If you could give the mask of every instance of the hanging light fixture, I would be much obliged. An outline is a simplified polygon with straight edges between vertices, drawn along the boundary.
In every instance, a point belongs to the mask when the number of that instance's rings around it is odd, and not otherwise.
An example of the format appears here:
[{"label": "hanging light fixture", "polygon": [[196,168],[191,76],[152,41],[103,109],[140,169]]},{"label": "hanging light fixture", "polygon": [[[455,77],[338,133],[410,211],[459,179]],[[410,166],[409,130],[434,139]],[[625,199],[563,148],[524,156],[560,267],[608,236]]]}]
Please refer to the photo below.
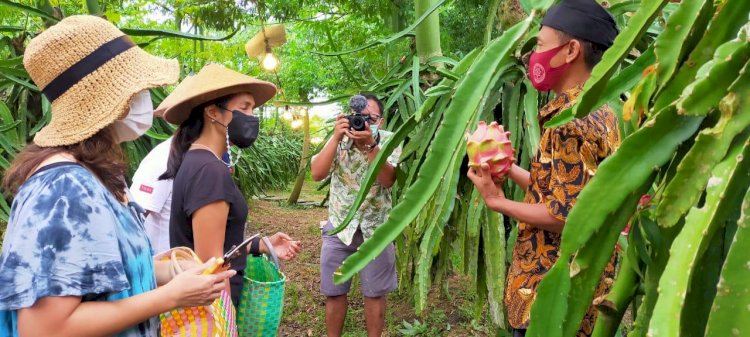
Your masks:
[{"label": "hanging light fixture", "polygon": [[278,65],[278,60],[273,54],[270,45],[266,44],[266,52],[262,62],[263,68],[268,71],[272,71],[276,69]]},{"label": "hanging light fixture", "polygon": [[276,55],[273,55],[272,48],[283,45],[286,41],[286,36],[284,24],[279,24],[267,26],[261,21],[261,30],[246,43],[245,48],[247,55],[252,58],[256,58],[259,62],[261,67],[266,71],[273,72],[277,69],[280,63]]},{"label": "hanging light fixture", "polygon": [[285,111],[282,115],[282,118],[291,121],[294,119],[294,115],[290,109],[289,105],[285,106]]},{"label": "hanging light fixture", "polygon": [[293,129],[297,129],[299,128],[303,125],[303,121],[300,119],[295,119],[291,122],[291,126]]}]

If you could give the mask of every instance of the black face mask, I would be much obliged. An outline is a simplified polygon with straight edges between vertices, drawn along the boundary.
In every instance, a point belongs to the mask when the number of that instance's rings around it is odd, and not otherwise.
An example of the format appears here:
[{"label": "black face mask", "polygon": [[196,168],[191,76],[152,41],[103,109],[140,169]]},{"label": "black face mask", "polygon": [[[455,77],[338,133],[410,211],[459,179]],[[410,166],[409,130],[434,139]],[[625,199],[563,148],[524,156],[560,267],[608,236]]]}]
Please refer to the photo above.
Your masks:
[{"label": "black face mask", "polygon": [[[242,149],[250,147],[254,143],[258,136],[259,132],[259,118],[256,116],[248,115],[238,110],[232,110],[232,120],[226,128],[228,133],[229,139],[233,144]],[[229,110],[221,106],[218,106],[224,110],[229,111]]]},{"label": "black face mask", "polygon": [[259,119],[257,116],[247,115],[238,110],[232,110],[233,116],[231,121],[228,126],[228,132],[229,138],[232,143],[240,148],[248,148],[254,143],[258,136],[259,132]]}]

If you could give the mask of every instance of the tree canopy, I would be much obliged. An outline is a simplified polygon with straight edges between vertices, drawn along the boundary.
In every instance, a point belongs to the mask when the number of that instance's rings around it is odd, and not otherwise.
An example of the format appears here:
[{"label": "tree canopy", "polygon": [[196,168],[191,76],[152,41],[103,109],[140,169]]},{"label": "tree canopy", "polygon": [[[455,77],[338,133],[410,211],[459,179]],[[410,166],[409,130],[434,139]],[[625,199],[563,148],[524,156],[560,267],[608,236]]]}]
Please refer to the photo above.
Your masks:
[{"label": "tree canopy", "polygon": [[[150,36],[134,36],[135,40],[151,53],[181,60],[183,74],[197,71],[206,63],[220,63],[246,73],[277,83],[283,89],[279,99],[285,101],[305,101],[313,97],[353,93],[362,89],[363,84],[384,76],[388,69],[408,55],[413,47],[413,37],[406,37],[391,43],[340,56],[322,56],[317,53],[352,49],[374,40],[388,36],[406,27],[413,19],[413,3],[404,0],[352,1],[335,0],[323,1],[299,1],[169,0],[156,2],[147,0],[88,0],[55,0],[47,2],[58,17],[88,13],[92,6],[98,6],[100,12],[120,28],[173,31],[215,38],[226,38],[219,41],[199,41],[161,36],[156,31]],[[444,33],[440,35],[446,56],[459,57],[481,45],[490,4],[474,0],[456,0],[441,7],[440,16]],[[273,50],[281,62],[276,73],[267,73],[260,66],[258,60],[248,58],[244,51],[244,44],[265,25],[282,23],[286,25],[288,43]],[[25,43],[44,28],[45,22],[34,15],[20,15],[16,9],[3,6],[0,10],[0,23],[4,28],[4,39],[16,39],[16,43]],[[39,1],[20,0],[20,4],[35,6]]]}]

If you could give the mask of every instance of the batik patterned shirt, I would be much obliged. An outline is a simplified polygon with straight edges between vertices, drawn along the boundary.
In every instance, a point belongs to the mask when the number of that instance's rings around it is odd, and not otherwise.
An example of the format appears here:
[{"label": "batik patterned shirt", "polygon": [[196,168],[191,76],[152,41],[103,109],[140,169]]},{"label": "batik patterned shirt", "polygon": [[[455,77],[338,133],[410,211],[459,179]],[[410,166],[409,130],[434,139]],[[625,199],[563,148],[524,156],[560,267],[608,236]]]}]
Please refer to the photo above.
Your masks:
[{"label": "batik patterned shirt", "polygon": [[[335,228],[344,220],[360,189],[370,165],[366,155],[351,145],[349,149],[340,146],[333,164],[331,175],[329,206],[328,210],[329,220]],[[385,221],[392,205],[391,189],[383,187],[376,181],[371,188],[366,198],[354,218],[345,229],[336,234],[346,245],[350,245],[357,229],[361,229],[364,240],[369,239],[377,227]],[[389,164],[396,167],[402,151],[399,145],[386,160]],[[379,130],[380,139],[379,143],[383,144],[392,137],[393,133]]]},{"label": "batik patterned shirt", "polygon": [[[595,174],[599,164],[616,150],[620,143],[620,137],[616,116],[606,105],[581,119],[577,119],[559,127],[544,129],[540,142],[540,148],[531,162],[530,175],[531,183],[526,192],[524,203],[545,205],[549,214],[565,222],[569,212],[575,204],[578,194]],[[508,273],[505,303],[508,308],[509,321],[511,326],[518,329],[526,329],[529,323],[531,307],[535,299],[538,285],[557,259],[560,246],[560,234],[547,231],[525,223],[519,223],[518,236],[512,255],[512,262]],[[540,126],[557,114],[573,104],[582,89],[577,87],[563,93],[539,111]],[[606,269],[595,296],[600,296],[608,291],[614,276],[614,259],[612,259]],[[596,311],[592,306],[583,320],[578,336],[590,336],[593,329]],[[576,223],[566,223],[565,226],[576,226]]]},{"label": "batik patterned shirt", "polygon": [[[17,325],[17,313],[19,309],[31,307],[37,300],[52,296],[79,296],[84,301],[115,301],[150,291],[156,287],[152,251],[145,231],[128,206],[121,203],[85,168],[72,162],[48,165],[30,177],[20,188],[13,202],[7,230],[0,256],[0,337],[18,336]],[[156,337],[158,333],[158,317],[154,317],[115,335],[121,337]]]}]

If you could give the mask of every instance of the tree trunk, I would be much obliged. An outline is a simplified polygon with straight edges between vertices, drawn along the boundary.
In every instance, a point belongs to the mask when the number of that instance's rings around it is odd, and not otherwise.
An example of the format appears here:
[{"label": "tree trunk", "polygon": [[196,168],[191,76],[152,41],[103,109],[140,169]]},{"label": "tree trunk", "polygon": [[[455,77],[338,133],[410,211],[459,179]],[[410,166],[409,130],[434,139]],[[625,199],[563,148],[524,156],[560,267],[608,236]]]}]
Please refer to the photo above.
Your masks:
[{"label": "tree trunk", "polygon": [[385,21],[387,27],[390,29],[391,33],[395,33],[400,31],[406,28],[406,21],[407,19],[404,14],[405,12],[405,0],[393,0],[389,2],[388,7],[387,13],[383,15],[382,19]]},{"label": "tree trunk", "polygon": [[[440,45],[440,34],[439,11],[435,11],[426,18],[416,29],[416,49],[421,62],[425,62],[431,57],[438,56],[442,56],[442,53]],[[420,17],[438,1],[436,0],[416,0],[415,5],[415,19]]]},{"label": "tree trunk", "polygon": [[[388,8],[382,16],[382,20],[386,23],[386,26],[390,29],[390,33],[398,33],[406,27],[406,20],[404,4],[405,0],[393,0],[388,4]],[[393,48],[391,43],[385,44],[385,60],[386,68],[389,69],[398,61],[396,53],[392,50]],[[396,58],[395,62],[391,59],[395,56]]]},{"label": "tree trunk", "polygon": [[306,177],[307,169],[307,165],[309,161],[310,135],[310,126],[309,113],[308,109],[305,109],[303,124],[304,133],[304,137],[302,153],[300,161],[300,166],[294,187],[288,199],[287,203],[291,205],[296,204],[299,198]]}]

